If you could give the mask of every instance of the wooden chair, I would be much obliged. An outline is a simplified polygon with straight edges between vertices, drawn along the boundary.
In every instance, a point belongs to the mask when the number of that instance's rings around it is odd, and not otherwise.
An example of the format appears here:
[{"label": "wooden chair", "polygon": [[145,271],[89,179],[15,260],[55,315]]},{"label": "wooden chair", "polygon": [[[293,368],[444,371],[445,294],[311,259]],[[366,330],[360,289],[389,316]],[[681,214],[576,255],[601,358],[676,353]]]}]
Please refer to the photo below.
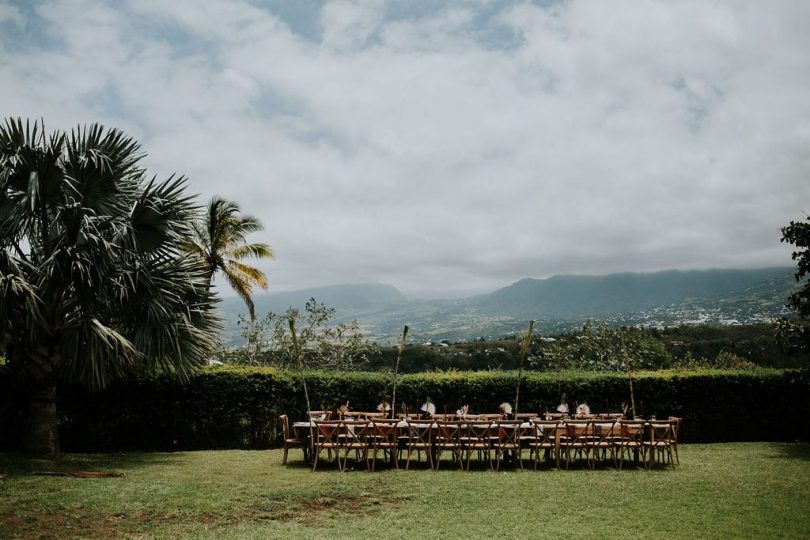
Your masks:
[{"label": "wooden chair", "polygon": [[495,423],[495,430],[498,436],[491,439],[494,443],[495,457],[495,469],[499,471],[501,464],[504,460],[507,454],[511,452],[514,459],[514,465],[522,470],[521,425],[521,420],[500,420]]},{"label": "wooden chair", "polygon": [[664,421],[656,420],[650,420],[648,427],[648,432],[649,436],[643,441],[643,447],[649,454],[646,461],[648,470],[652,469],[656,456],[662,462],[667,459],[674,469],[676,464],[673,455],[673,446],[675,438],[675,431],[677,424],[677,420],[668,420]]},{"label": "wooden chair", "polygon": [[461,427],[459,440],[461,449],[465,455],[465,469],[469,472],[471,460],[471,456],[475,451],[479,460],[486,459],[489,463],[489,467],[494,470],[492,455],[492,451],[494,448],[493,439],[497,440],[498,436],[496,431],[493,435],[493,423],[488,420],[484,421],[467,421]]},{"label": "wooden chair", "polygon": [[368,450],[370,457],[366,460],[370,461],[370,470],[373,472],[376,466],[377,453],[382,449],[384,457],[387,454],[389,463],[393,464],[395,468],[398,468],[398,430],[397,425],[400,420],[390,419],[375,419],[369,425],[366,434],[368,445]]},{"label": "wooden chair", "polygon": [[282,424],[283,438],[284,439],[283,446],[283,457],[282,464],[286,464],[288,456],[288,451],[290,447],[300,447],[304,453],[304,457],[306,458],[306,441],[302,439],[291,436],[289,420],[288,415],[280,415],[280,419]]},{"label": "wooden chair", "polygon": [[566,468],[568,469],[570,464],[572,451],[581,458],[584,457],[589,468],[593,468],[591,462],[589,455],[591,449],[592,429],[592,421],[588,420],[575,420],[569,419],[563,424],[565,429],[565,435],[561,440],[561,450],[565,450],[566,460]]},{"label": "wooden chair", "polygon": [[460,468],[464,468],[462,456],[461,435],[462,437],[462,423],[457,421],[447,421],[441,420],[435,422],[436,428],[433,440],[433,448],[435,452],[434,461],[434,469],[439,470],[441,457],[444,451],[448,450],[452,452],[452,456],[458,463]]},{"label": "wooden chair", "polygon": [[618,468],[615,440],[616,434],[621,430],[613,421],[596,421],[591,424],[591,434],[588,440],[591,448],[591,468],[595,467],[597,459],[601,456],[603,460],[607,460],[608,451],[615,467]]},{"label": "wooden chair", "polygon": [[325,449],[329,451],[330,455],[332,450],[335,450],[338,467],[342,471],[340,462],[339,451],[341,444],[341,435],[342,421],[338,420],[315,420],[314,436],[314,448],[313,471],[317,469],[320,453]]},{"label": "wooden chair", "polygon": [[558,471],[560,467],[560,459],[557,442],[558,431],[561,424],[557,421],[535,421],[532,428],[533,434],[532,440],[529,442],[530,452],[530,460],[533,456],[534,465],[534,469],[537,470],[537,465],[540,459],[541,451],[546,458],[553,455]]},{"label": "wooden chair", "polygon": [[421,462],[421,452],[426,452],[428,464],[431,468],[435,468],[433,456],[433,443],[432,443],[434,427],[434,423],[429,420],[422,421],[407,419],[406,466],[406,471],[409,467],[414,450],[417,454],[417,459]]},{"label": "wooden chair", "polygon": [[672,443],[673,448],[675,455],[675,461],[679,466],[678,443],[678,437],[680,429],[682,422],[682,418],[674,416],[669,416],[668,420],[676,422],[674,429],[674,437]]},{"label": "wooden chair", "polygon": [[646,422],[643,420],[625,420],[619,420],[619,429],[618,438],[614,438],[614,444],[619,450],[619,454],[617,462],[620,470],[623,466],[625,452],[630,451],[638,458],[640,452],[643,459],[644,445],[644,435]]},{"label": "wooden chair", "polygon": [[[370,424],[364,420],[341,420],[338,438],[338,451],[343,450],[343,455],[341,471],[345,471],[347,467],[348,458],[351,453],[354,453],[356,461],[365,461],[367,470],[370,470],[370,465],[368,461],[368,454],[369,444],[367,438]],[[340,464],[340,457],[338,454],[338,460]]]}]

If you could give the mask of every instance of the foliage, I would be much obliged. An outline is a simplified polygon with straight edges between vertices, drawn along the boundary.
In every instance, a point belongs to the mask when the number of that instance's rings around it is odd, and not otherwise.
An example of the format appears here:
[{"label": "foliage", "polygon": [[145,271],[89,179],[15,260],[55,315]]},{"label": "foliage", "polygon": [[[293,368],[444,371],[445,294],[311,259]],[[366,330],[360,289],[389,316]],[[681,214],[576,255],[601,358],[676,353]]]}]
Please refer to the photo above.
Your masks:
[{"label": "foliage", "polygon": [[246,345],[226,351],[221,351],[220,356],[226,363],[254,365],[266,365],[282,368],[293,369],[298,367],[298,355],[288,321],[293,320],[304,366],[308,369],[343,370],[356,370],[364,364],[373,346],[366,341],[356,321],[348,323],[333,324],[335,310],[311,298],[306,304],[303,312],[293,307],[283,314],[268,313],[264,318],[252,321],[240,315],[238,323]]},{"label": "foliage", "polygon": [[12,368],[36,383],[58,376],[99,388],[128,370],[144,367],[159,367],[187,377],[193,367],[204,363],[213,345],[218,322],[213,315],[214,297],[206,290],[204,269],[194,260],[177,252],[177,243],[189,233],[188,224],[195,211],[192,196],[185,194],[186,179],[173,176],[164,181],[148,180],[139,163],[143,156],[137,143],[119,131],[97,125],[46,135],[43,124],[9,120],[0,130],[0,341],[6,347]]},{"label": "foliage", "polygon": [[[279,444],[278,414],[287,413],[294,419],[303,418],[306,409],[298,373],[269,368],[228,366],[201,370],[186,386],[165,375],[114,382],[108,389],[91,395],[81,387],[66,387],[60,394],[61,425],[64,447],[73,451],[152,450],[234,448],[265,448]],[[634,381],[639,415],[683,416],[683,441],[704,442],[747,440],[810,440],[810,426],[805,420],[810,411],[810,372],[791,370],[710,370],[637,372]],[[462,404],[469,404],[471,412],[497,412],[500,403],[513,399],[516,372],[436,372],[401,375],[398,385],[398,403],[405,403],[410,411],[416,411],[428,396],[437,405],[437,412],[454,411]],[[587,402],[595,413],[620,410],[629,399],[626,376],[618,372],[525,372],[521,388],[521,412],[554,410],[565,393],[571,404]],[[306,374],[313,407],[331,409],[348,401],[352,410],[375,410],[376,405],[390,395],[390,376],[383,373],[314,371]],[[13,426],[1,426],[10,443]],[[5,384],[0,370],[0,390]]]},{"label": "foliage", "polygon": [[773,323],[778,342],[785,350],[798,353],[810,353],[810,321],[804,319],[794,320],[796,319],[779,318]]},{"label": "foliage", "polygon": [[267,290],[267,278],[263,272],[242,262],[245,258],[273,258],[273,253],[269,246],[263,243],[247,243],[246,236],[250,233],[264,230],[258,219],[252,216],[240,215],[240,209],[237,203],[214,196],[209,202],[203,220],[192,223],[193,235],[185,239],[182,246],[185,251],[203,260],[208,272],[209,283],[218,272],[222,273],[229,284],[248,307],[251,320],[255,318],[255,308],[251,296],[254,285]]},{"label": "foliage", "polygon": [[546,369],[584,369],[604,371],[622,371],[644,369],[657,369],[670,367],[671,359],[660,341],[647,338],[638,330],[625,328],[613,329],[602,322],[589,320],[584,323],[581,332],[564,340],[552,342],[539,350],[537,356],[533,359],[536,366]]},{"label": "foliage", "polygon": [[782,241],[793,245],[797,248],[792,254],[793,260],[797,261],[797,270],[795,274],[795,280],[801,284],[801,288],[789,296],[788,305],[803,317],[810,317],[810,279],[807,278],[810,274],[810,215],[805,222],[791,221],[789,225],[782,228]]}]

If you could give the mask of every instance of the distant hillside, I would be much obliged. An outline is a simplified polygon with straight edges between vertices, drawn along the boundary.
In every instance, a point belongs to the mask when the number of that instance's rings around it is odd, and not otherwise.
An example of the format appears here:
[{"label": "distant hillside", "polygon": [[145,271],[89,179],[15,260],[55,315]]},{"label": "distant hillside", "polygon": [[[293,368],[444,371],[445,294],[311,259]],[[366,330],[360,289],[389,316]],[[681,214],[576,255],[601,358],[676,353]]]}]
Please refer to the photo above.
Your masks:
[{"label": "distant hillside", "polygon": [[711,298],[717,298],[777,280],[781,283],[790,279],[794,269],[786,268],[767,268],[754,270],[708,270],[680,271],[674,270],[651,273],[625,273],[600,276],[556,276],[546,279],[524,279],[512,285],[494,292],[469,299],[469,304],[484,313],[506,315],[523,318],[594,318]]},{"label": "distant hillside", "polygon": [[[556,276],[546,279],[524,279],[488,294],[458,300],[407,301],[394,286],[379,284],[345,285],[315,288],[286,293],[259,295],[255,297],[257,315],[263,317],[269,310],[280,314],[291,306],[302,308],[310,297],[336,309],[336,322],[356,319],[367,337],[383,342],[396,340],[404,324],[410,325],[410,334],[414,340],[454,340],[500,336],[523,329],[530,318],[538,321],[537,331],[545,333],[565,332],[578,328],[585,319],[601,319],[611,325],[671,326],[682,324],[742,324],[765,323],[784,313],[787,296],[795,286],[792,268],[767,268],[754,270],[667,271],[652,273],[626,273],[601,276]],[[239,314],[247,313],[240,298],[224,298],[221,308],[226,321],[225,342],[233,344],[241,340],[235,323]]]}]

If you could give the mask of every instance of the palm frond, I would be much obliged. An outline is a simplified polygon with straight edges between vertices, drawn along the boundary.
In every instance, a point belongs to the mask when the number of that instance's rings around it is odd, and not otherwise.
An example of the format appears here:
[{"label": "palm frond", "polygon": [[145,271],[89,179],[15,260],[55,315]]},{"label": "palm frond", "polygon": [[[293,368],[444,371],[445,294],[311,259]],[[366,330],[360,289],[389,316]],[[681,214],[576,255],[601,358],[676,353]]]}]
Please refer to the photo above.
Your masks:
[{"label": "palm frond", "polygon": [[269,245],[262,243],[253,243],[249,244],[238,245],[230,248],[223,253],[223,257],[235,260],[240,260],[251,257],[260,259],[261,258],[274,258],[274,255]]}]

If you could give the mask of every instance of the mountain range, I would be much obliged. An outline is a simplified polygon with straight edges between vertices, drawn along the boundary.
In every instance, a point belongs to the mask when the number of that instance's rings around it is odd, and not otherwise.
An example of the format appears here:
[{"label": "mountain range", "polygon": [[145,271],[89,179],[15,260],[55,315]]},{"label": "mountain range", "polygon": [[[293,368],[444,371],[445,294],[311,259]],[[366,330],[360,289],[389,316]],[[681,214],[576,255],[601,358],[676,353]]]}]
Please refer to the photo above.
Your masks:
[{"label": "mountain range", "polygon": [[[393,285],[381,284],[336,285],[282,293],[255,295],[256,315],[262,316],[269,311],[280,314],[290,307],[301,308],[311,298],[336,309],[336,323],[356,319],[368,338],[383,342],[392,340],[400,333],[404,324],[409,324],[414,339],[443,339],[456,340],[498,336],[521,330],[529,319],[537,320],[540,332],[567,331],[579,326],[586,319],[602,319],[613,325],[631,325],[664,326],[695,323],[738,324],[765,322],[786,312],[785,303],[788,295],[796,286],[793,268],[779,267],[749,270],[729,269],[683,271],[673,270],[650,273],[623,273],[604,275],[564,275],[541,279],[527,278],[487,294],[452,300],[408,300]],[[241,340],[235,323],[239,314],[247,312],[239,298],[223,298],[221,308],[226,324],[226,343],[235,344]]]}]

